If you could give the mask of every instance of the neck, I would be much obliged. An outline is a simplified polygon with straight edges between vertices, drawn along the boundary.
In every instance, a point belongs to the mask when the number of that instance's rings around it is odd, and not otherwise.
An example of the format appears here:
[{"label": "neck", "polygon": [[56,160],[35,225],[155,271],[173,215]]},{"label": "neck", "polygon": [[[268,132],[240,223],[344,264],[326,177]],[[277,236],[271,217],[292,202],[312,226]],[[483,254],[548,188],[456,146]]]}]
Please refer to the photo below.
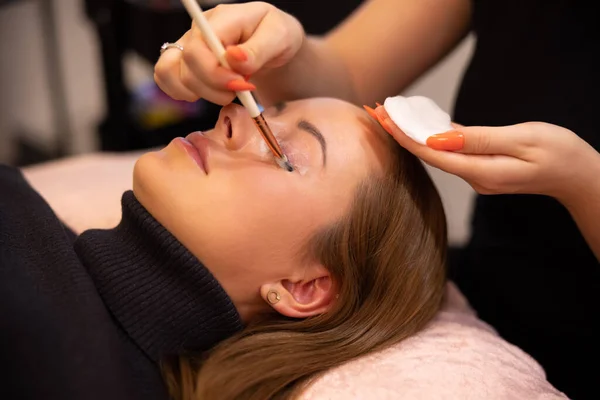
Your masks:
[{"label": "neck", "polygon": [[99,293],[107,307],[124,330],[149,357],[156,361],[164,356],[189,352],[204,351],[242,328],[240,317],[229,297],[207,268],[145,210],[129,190],[122,197],[122,220],[116,228],[108,230],[92,230],[84,232],[77,240],[75,246],[76,251],[92,277]]}]

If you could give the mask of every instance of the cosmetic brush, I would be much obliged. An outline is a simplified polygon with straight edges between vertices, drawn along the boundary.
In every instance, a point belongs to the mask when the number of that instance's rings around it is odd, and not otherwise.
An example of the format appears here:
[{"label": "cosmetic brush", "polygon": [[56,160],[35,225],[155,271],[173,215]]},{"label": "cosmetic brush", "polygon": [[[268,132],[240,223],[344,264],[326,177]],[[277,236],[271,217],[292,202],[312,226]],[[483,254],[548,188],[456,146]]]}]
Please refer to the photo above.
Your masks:
[{"label": "cosmetic brush", "polygon": [[[282,168],[292,172],[293,168],[281,148],[267,123],[250,91],[236,91],[236,95],[242,104],[249,113],[262,137],[273,154],[278,165]],[[181,0],[189,15],[200,30],[205,41],[222,66],[226,68],[230,69],[225,57],[226,50],[210,26],[197,0]]]}]

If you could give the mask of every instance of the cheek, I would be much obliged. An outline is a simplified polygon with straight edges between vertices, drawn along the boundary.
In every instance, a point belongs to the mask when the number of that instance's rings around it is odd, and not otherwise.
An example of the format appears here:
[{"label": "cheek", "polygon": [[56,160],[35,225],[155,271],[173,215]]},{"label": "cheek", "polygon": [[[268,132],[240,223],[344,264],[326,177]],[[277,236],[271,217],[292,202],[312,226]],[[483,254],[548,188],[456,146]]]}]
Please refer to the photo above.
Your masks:
[{"label": "cheek", "polygon": [[309,181],[297,175],[277,170],[273,170],[268,173],[247,169],[219,182],[220,186],[214,197],[220,202],[219,213],[226,213],[253,232],[269,230],[273,231],[290,226],[297,226],[305,220],[311,221],[311,214],[319,215],[318,197]]},{"label": "cheek", "polygon": [[198,248],[206,257],[217,258],[228,258],[232,264],[250,259],[258,263],[282,262],[296,255],[306,241],[323,223],[327,216],[308,182],[304,182],[299,176],[284,176],[285,172],[274,170],[272,174],[247,168],[231,174],[223,174],[212,182],[206,182],[203,193],[194,205],[196,212],[192,218],[200,220],[196,228],[196,239]]}]

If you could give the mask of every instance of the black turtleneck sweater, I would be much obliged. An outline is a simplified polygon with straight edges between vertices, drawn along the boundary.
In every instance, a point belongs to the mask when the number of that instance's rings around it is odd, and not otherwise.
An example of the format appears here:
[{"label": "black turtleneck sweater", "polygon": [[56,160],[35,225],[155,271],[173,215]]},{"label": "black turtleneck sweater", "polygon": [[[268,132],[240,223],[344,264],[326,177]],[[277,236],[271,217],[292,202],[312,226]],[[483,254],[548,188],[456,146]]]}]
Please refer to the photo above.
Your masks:
[{"label": "black turtleneck sweater", "polygon": [[158,363],[164,356],[205,350],[242,328],[241,320],[229,297],[207,269],[142,207],[131,192],[126,192],[122,199],[123,219],[116,228],[109,230],[89,230],[77,237],[61,223],[45,201],[32,189],[16,169],[0,166],[0,366],[0,398],[7,399],[152,399],[168,399]]}]

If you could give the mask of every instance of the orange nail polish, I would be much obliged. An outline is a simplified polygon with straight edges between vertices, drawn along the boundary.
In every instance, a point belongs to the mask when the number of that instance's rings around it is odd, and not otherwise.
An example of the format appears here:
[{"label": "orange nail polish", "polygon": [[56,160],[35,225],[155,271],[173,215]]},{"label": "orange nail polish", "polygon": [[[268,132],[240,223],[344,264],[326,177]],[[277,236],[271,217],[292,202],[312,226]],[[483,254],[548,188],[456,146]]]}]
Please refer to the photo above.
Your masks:
[{"label": "orange nail polish", "polygon": [[248,60],[248,56],[244,50],[237,46],[228,46],[226,50],[229,55],[236,60],[240,62],[244,62]]},{"label": "orange nail polish", "polygon": [[233,80],[229,82],[228,82],[226,86],[228,90],[235,91],[251,91],[256,90],[256,86],[253,84],[240,79],[241,80]]},{"label": "orange nail polish", "polygon": [[379,119],[376,113],[375,114],[375,110],[370,107],[366,105],[363,105],[363,107],[371,117],[377,120],[379,120]]},{"label": "orange nail polish", "polygon": [[426,142],[427,146],[435,150],[451,151],[455,151],[460,150],[464,147],[464,136],[461,132],[455,131],[451,131],[445,133],[437,134],[429,137]]},{"label": "orange nail polish", "polygon": [[380,117],[379,120],[380,125],[384,128],[384,130],[391,135],[393,134],[393,132],[391,128],[387,122],[387,121]]},{"label": "orange nail polish", "polygon": [[382,113],[386,111],[380,106],[375,110],[374,111],[376,116],[381,126],[390,134],[392,134],[392,130],[390,126],[386,121],[386,116]]}]

